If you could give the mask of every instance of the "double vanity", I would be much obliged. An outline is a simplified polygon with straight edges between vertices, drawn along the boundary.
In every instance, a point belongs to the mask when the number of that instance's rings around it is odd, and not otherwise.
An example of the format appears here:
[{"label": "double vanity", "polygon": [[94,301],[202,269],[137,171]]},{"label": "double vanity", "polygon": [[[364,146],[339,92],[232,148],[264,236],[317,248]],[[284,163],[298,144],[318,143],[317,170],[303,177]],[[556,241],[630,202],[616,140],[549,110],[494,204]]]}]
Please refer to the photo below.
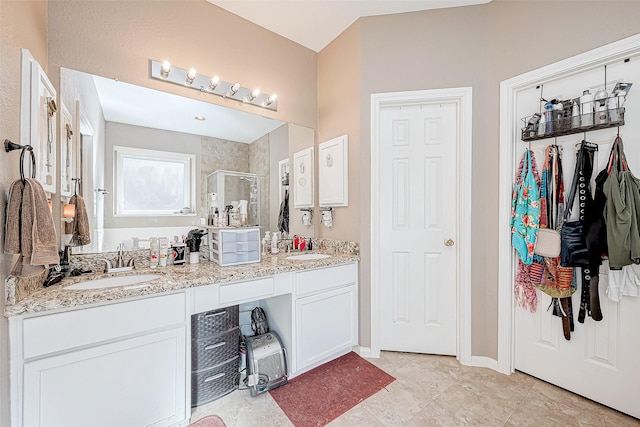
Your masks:
[{"label": "double vanity", "polygon": [[98,274],[91,277],[72,277],[48,288],[38,288],[26,294],[16,291],[17,282],[8,283],[6,314],[10,321],[12,426],[183,426],[188,425],[191,411],[191,315],[233,306],[261,306],[266,313],[270,328],[278,333],[286,350],[290,378],[350,351],[357,343],[357,248],[354,252],[334,250],[310,253],[266,255],[260,263],[223,267],[211,262],[166,267],[161,269],[141,268],[125,274]]}]

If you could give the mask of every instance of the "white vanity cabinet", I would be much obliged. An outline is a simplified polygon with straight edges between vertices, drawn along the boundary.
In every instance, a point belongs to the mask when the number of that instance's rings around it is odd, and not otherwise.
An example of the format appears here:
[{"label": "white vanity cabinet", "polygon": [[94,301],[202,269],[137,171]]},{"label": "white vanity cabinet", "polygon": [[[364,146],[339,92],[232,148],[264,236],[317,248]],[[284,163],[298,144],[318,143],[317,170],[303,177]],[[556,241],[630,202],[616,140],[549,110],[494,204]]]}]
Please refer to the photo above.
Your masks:
[{"label": "white vanity cabinet", "polygon": [[12,385],[14,394],[21,397],[13,402],[13,426],[35,427],[74,426],[169,426],[182,423],[188,418],[186,413],[187,377],[187,349],[186,332],[187,306],[185,292],[95,307],[21,319],[12,319],[12,330],[15,340],[24,344],[12,348],[14,362],[11,373],[20,380]]},{"label": "white vanity cabinet", "polygon": [[297,374],[351,351],[358,341],[357,308],[357,264],[353,263],[338,266],[300,272],[295,273],[295,313],[296,349],[295,353]]}]

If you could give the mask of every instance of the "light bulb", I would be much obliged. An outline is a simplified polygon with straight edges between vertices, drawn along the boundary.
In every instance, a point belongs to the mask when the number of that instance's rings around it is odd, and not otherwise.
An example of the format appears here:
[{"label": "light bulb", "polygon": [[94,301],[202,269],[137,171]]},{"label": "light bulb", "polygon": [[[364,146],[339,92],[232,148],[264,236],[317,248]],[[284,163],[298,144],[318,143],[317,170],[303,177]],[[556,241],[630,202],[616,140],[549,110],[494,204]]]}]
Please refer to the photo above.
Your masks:
[{"label": "light bulb", "polygon": [[170,61],[164,60],[161,67],[161,76],[165,78],[167,77],[170,71],[171,67]]},{"label": "light bulb", "polygon": [[230,89],[231,96],[232,95],[234,95],[240,88],[241,87],[239,83],[235,83]]},{"label": "light bulb", "polygon": [[187,74],[186,79],[186,83],[190,86],[193,82],[195,78],[197,73],[195,68],[190,68],[190,69]]},{"label": "light bulb", "polygon": [[249,100],[251,101],[257,97],[260,93],[260,90],[256,88],[249,94]]},{"label": "light bulb", "polygon": [[277,95],[275,94],[273,94],[269,96],[267,100],[266,105],[270,105],[271,104],[277,100]]},{"label": "light bulb", "polygon": [[219,82],[219,77],[217,76],[215,76],[210,79],[209,86],[210,90],[212,90],[213,91],[217,86]]}]

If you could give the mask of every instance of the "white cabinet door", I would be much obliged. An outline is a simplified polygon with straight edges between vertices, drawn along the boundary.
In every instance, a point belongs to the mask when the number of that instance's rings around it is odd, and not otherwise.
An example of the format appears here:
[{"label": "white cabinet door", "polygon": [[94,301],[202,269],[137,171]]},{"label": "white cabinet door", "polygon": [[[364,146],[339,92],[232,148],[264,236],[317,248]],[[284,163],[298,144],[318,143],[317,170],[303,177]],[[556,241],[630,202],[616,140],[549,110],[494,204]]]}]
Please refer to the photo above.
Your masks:
[{"label": "white cabinet door", "polygon": [[296,302],[296,331],[297,341],[296,352],[297,370],[301,371],[314,365],[327,361],[341,353],[349,351],[357,342],[357,293],[356,284],[299,299]]},{"label": "white cabinet door", "polygon": [[293,163],[291,166],[293,185],[294,208],[307,208],[314,207],[314,170],[313,147],[294,153],[293,158]]},{"label": "white cabinet door", "polygon": [[319,159],[318,163],[319,189],[319,203],[320,207],[325,207],[348,206],[348,136],[344,135],[320,144],[318,154]]},{"label": "white cabinet door", "polygon": [[23,427],[72,426],[113,427],[168,426],[185,419],[186,355],[185,328],[182,327],[30,362],[24,365],[24,394]]}]

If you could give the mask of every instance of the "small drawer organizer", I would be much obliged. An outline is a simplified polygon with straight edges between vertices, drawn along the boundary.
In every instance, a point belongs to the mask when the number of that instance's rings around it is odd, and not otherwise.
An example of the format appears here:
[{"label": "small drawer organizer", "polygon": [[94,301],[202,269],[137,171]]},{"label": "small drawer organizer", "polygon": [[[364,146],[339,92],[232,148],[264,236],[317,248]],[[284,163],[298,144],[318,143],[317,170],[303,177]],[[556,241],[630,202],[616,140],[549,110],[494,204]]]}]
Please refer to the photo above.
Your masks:
[{"label": "small drawer organizer", "polygon": [[225,228],[218,228],[208,227],[210,259],[218,264],[222,266],[260,262],[260,227]]},{"label": "small drawer organizer", "polygon": [[233,306],[222,309],[193,315],[191,320],[192,336],[191,356],[192,376],[192,408],[215,400],[235,390],[239,366],[239,306]]}]

